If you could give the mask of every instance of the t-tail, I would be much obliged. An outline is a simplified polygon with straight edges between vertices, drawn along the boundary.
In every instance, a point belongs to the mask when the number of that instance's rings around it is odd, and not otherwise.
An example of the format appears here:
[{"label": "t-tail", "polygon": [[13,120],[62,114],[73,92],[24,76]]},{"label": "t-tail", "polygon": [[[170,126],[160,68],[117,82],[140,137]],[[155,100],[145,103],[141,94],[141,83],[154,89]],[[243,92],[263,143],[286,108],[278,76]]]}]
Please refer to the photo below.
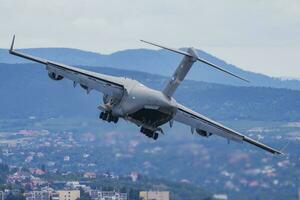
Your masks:
[{"label": "t-tail", "polygon": [[235,74],[216,65],[204,59],[200,58],[197,54],[196,50],[193,48],[188,48],[186,52],[184,51],[179,50],[167,47],[154,43],[141,40],[143,42],[162,48],[179,54],[184,55],[183,59],[182,60],[174,73],[162,92],[167,96],[169,97],[173,96],[173,95],[177,88],[184,79],[187,74],[191,68],[193,64],[197,61],[199,61],[208,65],[223,72],[235,77],[243,81],[248,82],[250,82],[249,81]]}]

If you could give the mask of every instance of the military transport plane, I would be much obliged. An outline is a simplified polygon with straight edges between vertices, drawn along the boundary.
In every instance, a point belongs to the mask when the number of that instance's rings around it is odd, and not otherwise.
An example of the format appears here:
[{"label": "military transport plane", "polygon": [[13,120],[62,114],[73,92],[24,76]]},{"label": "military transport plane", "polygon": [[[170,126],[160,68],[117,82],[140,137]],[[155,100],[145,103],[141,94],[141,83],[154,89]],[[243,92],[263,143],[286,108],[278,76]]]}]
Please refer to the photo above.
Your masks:
[{"label": "military transport plane", "polygon": [[162,125],[169,122],[171,128],[174,121],[185,124],[191,127],[191,133],[196,132],[199,136],[208,137],[214,134],[225,138],[229,141],[246,142],[261,148],[274,154],[282,154],[281,152],[235,131],[200,114],[180,104],[172,97],[176,90],[187,74],[195,62],[199,61],[244,81],[248,81],[199,57],[193,48],[188,48],[187,51],[183,51],[165,47],[157,44],[140,40],[143,42],[180,54],[184,56],[182,60],[173,75],[167,83],[163,91],[158,91],[150,88],[137,81],[129,78],[110,76],[66,65],[25,54],[21,52],[14,50],[14,45],[15,37],[14,35],[9,53],[13,55],[21,57],[45,65],[48,72],[49,77],[54,80],[61,80],[64,78],[71,80],[75,88],[78,83],[88,94],[92,89],[103,93],[103,104],[98,107],[101,112],[99,118],[105,121],[117,123],[120,117],[135,124],[140,128],[140,132],[147,136],[156,140],[160,134],[163,134]]}]

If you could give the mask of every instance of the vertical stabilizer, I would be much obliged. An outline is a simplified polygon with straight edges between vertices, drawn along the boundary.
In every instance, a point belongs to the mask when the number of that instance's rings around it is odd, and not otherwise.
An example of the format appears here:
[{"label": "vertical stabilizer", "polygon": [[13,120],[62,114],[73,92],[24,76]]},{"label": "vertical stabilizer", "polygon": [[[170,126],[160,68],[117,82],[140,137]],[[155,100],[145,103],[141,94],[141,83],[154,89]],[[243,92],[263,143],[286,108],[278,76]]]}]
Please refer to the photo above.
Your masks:
[{"label": "vertical stabilizer", "polygon": [[187,52],[190,56],[185,55],[174,73],[171,78],[167,83],[162,93],[169,97],[173,96],[173,95],[177,88],[181,83],[182,82],[194,63],[195,62],[196,62],[198,57],[194,49],[193,48],[189,48],[187,51]]},{"label": "vertical stabilizer", "polygon": [[177,88],[184,79],[187,74],[194,63],[194,62],[198,61],[223,72],[237,78],[246,82],[250,82],[249,81],[233,73],[214,64],[204,59],[198,57],[198,56],[194,48],[189,48],[188,47],[187,52],[167,47],[154,43],[141,40],[143,42],[162,48],[179,54],[184,55],[184,57],[179,65],[171,78],[164,89],[162,93],[169,97],[173,95]]}]

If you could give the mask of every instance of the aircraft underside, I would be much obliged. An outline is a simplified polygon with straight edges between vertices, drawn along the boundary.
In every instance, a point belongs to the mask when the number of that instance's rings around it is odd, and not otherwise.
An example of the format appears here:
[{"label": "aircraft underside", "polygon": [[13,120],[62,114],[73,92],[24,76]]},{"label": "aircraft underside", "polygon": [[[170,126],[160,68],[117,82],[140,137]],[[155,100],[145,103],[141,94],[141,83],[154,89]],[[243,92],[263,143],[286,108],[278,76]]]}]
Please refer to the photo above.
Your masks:
[{"label": "aircraft underside", "polygon": [[158,127],[166,123],[172,119],[172,115],[159,110],[153,109],[147,109],[143,108],[129,115],[129,117],[136,121],[138,121],[141,125],[142,123],[141,127],[140,132],[144,134],[150,138],[153,138],[155,141],[158,137],[160,131],[162,134],[162,128]]},{"label": "aircraft underside", "polygon": [[[170,114],[158,109],[149,109],[143,108],[139,110],[128,115],[127,119],[135,123],[136,124],[141,127],[140,132],[144,134],[150,138],[152,138],[155,140],[157,139],[159,134],[158,132],[162,132],[162,129],[159,127],[172,119],[172,114]],[[99,118],[105,121],[117,123],[118,121],[118,117],[114,116],[111,112],[101,112]]]},{"label": "aircraft underside", "polygon": [[131,114],[129,114],[130,117],[148,126],[154,127],[158,127],[164,124],[169,121],[172,117],[171,115],[163,112],[159,110],[153,109],[147,109],[143,108]]}]

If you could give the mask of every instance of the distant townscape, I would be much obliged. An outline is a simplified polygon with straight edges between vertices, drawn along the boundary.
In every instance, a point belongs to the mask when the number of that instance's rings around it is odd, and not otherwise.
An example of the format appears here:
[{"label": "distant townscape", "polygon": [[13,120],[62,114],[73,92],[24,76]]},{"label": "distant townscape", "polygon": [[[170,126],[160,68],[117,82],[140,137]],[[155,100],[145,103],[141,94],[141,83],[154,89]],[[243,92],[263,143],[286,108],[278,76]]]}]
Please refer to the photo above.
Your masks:
[{"label": "distant townscape", "polygon": [[[76,176],[76,174],[59,174],[61,173],[50,174],[44,169],[35,169],[31,168],[27,170],[19,168],[9,169],[8,165],[0,164],[1,169],[2,181],[0,193],[0,200],[128,200],[132,199],[133,200],[137,199],[142,200],[169,200],[169,191],[142,191],[130,189],[127,186],[128,183],[133,183],[137,181],[139,177],[139,173],[133,173],[125,177],[116,176],[106,173],[101,174],[100,180],[95,173],[87,172]],[[115,183],[119,181],[125,183],[121,188]],[[82,181],[67,181],[68,179],[82,179]],[[13,171],[17,171],[11,174],[9,173]],[[6,176],[6,180],[2,178]],[[111,181],[113,183],[107,183]]]},{"label": "distant townscape", "polygon": [[[248,146],[236,144],[228,144],[222,140],[194,140],[193,136],[185,137],[181,134],[171,133],[165,137],[173,137],[172,142],[165,143],[170,139],[163,138],[161,143],[150,143],[141,136],[126,128],[118,129],[113,132],[109,131],[110,127],[97,126],[98,120],[73,119],[64,123],[60,126],[52,126],[60,121],[56,119],[40,120],[32,116],[26,120],[22,120],[23,126],[36,127],[32,130],[28,129],[18,129],[19,120],[1,122],[3,129],[0,133],[1,142],[0,149],[1,176],[0,181],[3,192],[7,195],[18,188],[24,197],[33,198],[37,191],[52,188],[50,196],[55,195],[59,190],[72,189],[82,189],[81,194],[92,194],[94,190],[105,191],[123,198],[126,193],[129,200],[139,199],[140,191],[168,191],[172,199],[180,199],[186,195],[191,199],[225,199],[229,196],[240,196],[240,192],[254,191],[261,187],[261,193],[264,194],[264,189],[268,191],[272,188],[276,191],[284,190],[296,195],[297,189],[299,159],[298,155],[299,135],[292,131],[298,130],[299,124],[295,123],[280,124],[272,123],[259,128],[259,122],[255,127],[248,130],[248,134],[262,139],[266,139],[276,146],[283,140],[286,147],[285,151],[290,152],[288,157],[274,157],[256,150],[247,150]],[[279,136],[280,131],[293,132],[286,137]],[[99,127],[95,129],[87,131],[87,127]],[[222,188],[215,191],[212,186]],[[71,130],[76,126],[76,132]],[[218,147],[213,146],[216,141]],[[190,160],[194,160],[192,166]],[[145,192],[140,194],[145,196]]]},{"label": "distant townscape", "polygon": [[[75,181],[70,182],[66,182],[64,186],[59,189],[54,189],[48,186],[41,187],[39,190],[23,191],[16,189],[10,190],[12,189],[5,189],[4,191],[0,191],[0,200],[24,199],[25,200],[129,200],[127,192],[125,191],[122,192],[114,190],[108,191],[100,189],[93,189],[85,184],[81,184]],[[139,191],[139,200],[169,200],[169,191]],[[55,187],[57,187],[58,183],[53,183],[52,185],[57,184]],[[62,184],[61,181],[59,184]]]}]

